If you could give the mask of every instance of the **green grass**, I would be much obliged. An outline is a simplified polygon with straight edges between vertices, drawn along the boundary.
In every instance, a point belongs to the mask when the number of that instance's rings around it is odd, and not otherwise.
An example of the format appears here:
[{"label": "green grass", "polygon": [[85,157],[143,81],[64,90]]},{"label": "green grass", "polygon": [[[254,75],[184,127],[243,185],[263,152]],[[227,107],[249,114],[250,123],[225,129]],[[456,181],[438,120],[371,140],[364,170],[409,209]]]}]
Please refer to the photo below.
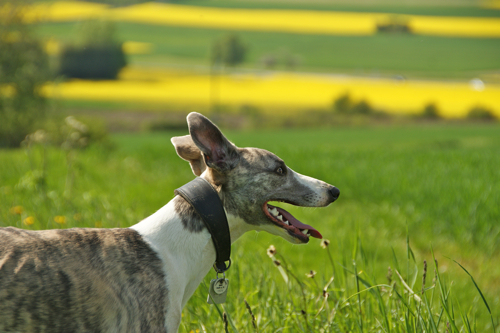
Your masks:
[{"label": "green grass", "polygon": [[[248,47],[249,52],[243,67],[262,68],[261,59],[265,56],[274,55],[278,61],[277,69],[285,69],[282,58],[290,55],[299,58],[299,65],[294,69],[304,71],[341,72],[369,75],[386,74],[399,74],[407,76],[431,77],[470,78],[475,77],[484,71],[496,70],[500,65],[500,40],[488,38],[455,38],[409,35],[339,36],[238,31],[239,35]],[[129,57],[130,63],[153,66],[195,65],[208,66],[209,52],[212,42],[227,32],[222,30],[159,26],[125,23],[117,23],[119,39],[153,43],[154,53],[146,55],[134,55]],[[36,28],[41,36],[48,37],[53,36],[64,41],[71,41],[75,35],[75,23],[59,23],[55,24],[42,24]]]},{"label": "green grass", "polygon": [[[277,153],[294,170],[332,183],[341,190],[340,199],[327,208],[313,209],[285,207],[301,220],[312,225],[331,241],[328,252],[313,238],[308,245],[297,246],[265,233],[248,233],[233,245],[233,267],[226,273],[230,281],[230,292],[224,308],[239,332],[386,332],[444,332],[448,322],[452,333],[460,331],[494,332],[488,310],[472,280],[452,259],[457,260],[474,278],[493,314],[493,320],[498,326],[500,298],[500,256],[500,190],[497,184],[500,177],[500,127],[496,125],[442,125],[398,126],[339,128],[316,130],[282,130],[251,132],[225,132],[236,145],[261,147]],[[66,152],[50,147],[46,152],[45,176],[41,176],[43,150],[39,147],[32,150],[0,150],[0,224],[36,229],[83,226],[92,227],[99,221],[105,227],[127,227],[154,212],[173,197],[173,190],[193,178],[188,164],[177,157],[169,140],[171,136],[185,134],[180,132],[149,134],[116,134],[111,137],[115,149],[96,146],[69,154],[70,168]],[[216,308],[205,303],[206,293],[202,284],[183,312],[182,332],[206,328],[206,332],[222,332],[223,325]],[[265,254],[269,244],[275,244],[282,273]],[[426,288],[434,287],[421,294],[423,259],[428,263]],[[408,287],[417,293],[422,301],[417,301],[403,284],[396,271],[400,273]],[[256,318],[257,331],[243,301],[248,301]],[[67,223],[62,226],[54,222],[55,215],[66,215]],[[28,216],[35,216],[36,223],[28,227],[21,222]],[[329,296],[325,302],[322,291],[333,274],[334,279],[327,289]],[[13,214],[9,209],[19,205],[23,207],[22,215]],[[433,251],[438,261],[439,277],[434,274]],[[305,276],[312,269],[318,274],[312,279]],[[207,286],[214,273],[210,272],[203,283]],[[389,265],[392,273],[390,282],[387,277]]]}]

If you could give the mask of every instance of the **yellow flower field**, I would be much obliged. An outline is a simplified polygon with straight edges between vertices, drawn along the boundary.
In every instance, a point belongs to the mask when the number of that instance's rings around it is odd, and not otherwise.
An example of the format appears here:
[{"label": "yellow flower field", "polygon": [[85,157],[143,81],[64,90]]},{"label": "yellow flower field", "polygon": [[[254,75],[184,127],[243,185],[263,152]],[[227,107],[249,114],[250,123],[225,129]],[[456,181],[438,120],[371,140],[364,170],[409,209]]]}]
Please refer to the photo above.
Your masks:
[{"label": "yellow flower field", "polygon": [[[348,93],[356,100],[366,99],[374,107],[394,113],[420,113],[426,104],[435,103],[444,117],[464,117],[473,106],[482,106],[492,110],[500,118],[500,84],[488,84],[479,88],[468,83],[429,81],[401,81],[389,79],[377,79],[353,77],[290,73],[284,73],[227,75],[216,78],[216,93],[219,103],[233,106],[248,104],[268,109],[285,110],[289,112],[299,112],[307,108],[329,108],[334,100],[343,94]],[[209,75],[188,75],[166,76],[168,79],[148,80],[127,79],[127,69],[122,75],[125,79],[114,81],[71,81],[59,84],[50,84],[45,87],[45,94],[54,98],[81,100],[116,101],[147,103],[195,105],[206,106],[210,104],[211,82]],[[131,73],[132,78],[138,74]]]},{"label": "yellow flower field", "polygon": [[[232,9],[188,6],[159,3],[148,3],[116,8],[94,3],[62,1],[35,5],[27,14],[27,20],[32,21],[36,19],[53,22],[70,21],[92,18],[103,18],[120,21],[150,24],[242,30],[273,31],[299,33],[345,35],[369,35],[375,33],[377,23],[387,21],[392,15],[376,13],[358,13],[322,11],[292,10]],[[406,20],[416,34],[474,37],[500,37],[500,18],[492,18],[444,17],[408,15],[401,15],[402,19]]]},{"label": "yellow flower field", "polygon": [[365,35],[375,33],[375,21],[383,16],[379,14],[353,13],[277,10],[234,9],[199,7],[153,3],[143,4],[120,8],[113,10],[110,17],[116,20],[143,23],[201,27],[246,30],[277,31],[303,33]]},{"label": "yellow flower field", "polygon": [[60,22],[82,20],[92,18],[98,18],[106,16],[109,10],[109,6],[101,4],[76,1],[59,1],[61,2],[45,3],[39,3],[32,6],[31,10],[27,10],[25,16],[26,21],[30,22],[37,21]]}]

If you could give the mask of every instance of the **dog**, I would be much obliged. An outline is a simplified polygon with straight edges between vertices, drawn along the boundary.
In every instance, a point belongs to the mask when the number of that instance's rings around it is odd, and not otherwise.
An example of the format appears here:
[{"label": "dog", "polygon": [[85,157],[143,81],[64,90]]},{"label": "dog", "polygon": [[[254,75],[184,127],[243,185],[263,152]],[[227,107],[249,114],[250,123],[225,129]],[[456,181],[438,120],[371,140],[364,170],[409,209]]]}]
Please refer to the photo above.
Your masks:
[{"label": "dog", "polygon": [[[216,255],[211,236],[197,212],[183,197],[177,195],[166,205],[152,215],[129,228],[103,229],[78,228],[61,230],[30,231],[9,227],[0,229],[0,332],[170,332],[178,332],[183,308],[214,263]],[[189,163],[194,174],[207,180],[218,193],[228,220],[231,243],[250,230],[263,230],[297,244],[307,243],[310,237],[322,238],[316,229],[299,221],[284,209],[270,205],[269,201],[285,202],[296,206],[323,207],[335,201],[340,193],[336,187],[293,171],[276,155],[266,150],[254,148],[238,148],[226,138],[215,124],[201,114],[192,112],[186,117],[190,135],[171,138],[178,155]]]}]

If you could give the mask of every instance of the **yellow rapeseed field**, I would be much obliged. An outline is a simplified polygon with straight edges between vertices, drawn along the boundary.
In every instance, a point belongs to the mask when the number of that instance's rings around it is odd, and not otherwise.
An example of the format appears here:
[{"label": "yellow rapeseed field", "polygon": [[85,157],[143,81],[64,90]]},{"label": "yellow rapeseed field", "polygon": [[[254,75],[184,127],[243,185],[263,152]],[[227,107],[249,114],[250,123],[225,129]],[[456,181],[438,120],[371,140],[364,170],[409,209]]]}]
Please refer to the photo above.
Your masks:
[{"label": "yellow rapeseed field", "polygon": [[101,4],[87,2],[73,1],[60,1],[56,2],[39,3],[32,6],[30,10],[26,10],[25,19],[29,22],[37,21],[60,22],[81,20],[95,18],[101,18],[106,16],[109,10],[109,6]]},{"label": "yellow rapeseed field", "polygon": [[[377,23],[387,21],[393,15],[376,13],[357,13],[324,11],[288,10],[236,9],[201,7],[156,3],[148,3],[116,8],[94,3],[62,1],[35,5],[27,14],[27,20],[32,21],[36,19],[57,22],[99,17],[113,20],[151,24],[228,29],[235,30],[249,30],[320,34],[347,35],[370,35],[376,32]],[[422,34],[473,37],[500,37],[500,18],[445,17],[408,15],[401,15],[400,18],[408,22],[415,34]]]},{"label": "yellow rapeseed field", "polygon": [[246,30],[279,31],[288,32],[322,34],[341,34],[364,35],[375,33],[375,27],[374,23],[376,19],[382,17],[380,14],[360,13],[351,13],[281,10],[237,9],[199,7],[153,3],[147,3],[113,10],[111,17],[116,20],[154,24],[216,28]]},{"label": "yellow rapeseed field", "polygon": [[132,68],[130,73],[124,72],[122,81],[71,81],[59,84],[48,84],[44,91],[48,96],[65,99],[84,100],[117,101],[148,103],[196,105],[208,106],[210,102],[211,84],[215,82],[217,99],[220,103],[228,105],[253,105],[267,109],[272,108],[297,112],[309,108],[329,108],[335,99],[348,92],[355,100],[366,100],[375,107],[393,113],[419,113],[429,103],[435,103],[444,117],[464,117],[473,106],[480,106],[491,109],[500,117],[500,85],[488,84],[484,86],[471,85],[467,82],[405,81],[340,76],[288,73],[223,75],[213,80],[207,75],[186,75],[166,76],[168,79],[146,80],[137,80],[137,75]]},{"label": "yellow rapeseed field", "polygon": [[409,16],[409,25],[415,33],[429,35],[439,35],[463,37],[500,37],[500,19],[496,18],[457,17],[445,17],[423,16]]},{"label": "yellow rapeseed field", "polygon": [[[435,103],[445,117],[462,117],[472,108],[479,105],[491,109],[500,117],[500,84],[472,85],[466,82],[406,81],[306,74],[274,73],[266,74],[220,76],[216,81],[218,101],[223,104],[234,105],[250,104],[263,107],[277,107],[298,110],[314,107],[328,108],[339,95],[348,93],[357,100],[365,99],[375,107],[391,112],[412,113],[420,112],[427,103]],[[319,34],[368,35],[375,33],[377,23],[386,22],[392,17],[388,14],[306,11],[302,10],[262,10],[213,8],[154,3],[147,3],[125,7],[113,8],[105,5],[75,1],[36,4],[27,11],[26,18],[29,22],[37,20],[56,22],[95,18],[150,24],[202,27],[238,30],[253,30]],[[142,71],[127,69],[122,75],[122,80],[93,82],[74,81],[58,84],[47,84],[44,91],[47,95],[64,99],[95,100],[209,105],[212,79],[205,75],[160,75],[153,80]],[[399,18],[407,21],[414,33],[421,34],[478,37],[500,37],[500,18],[439,17],[406,15]],[[125,45],[125,49],[133,53],[150,52],[150,46],[132,42]],[[56,51],[55,44],[46,47]]]}]

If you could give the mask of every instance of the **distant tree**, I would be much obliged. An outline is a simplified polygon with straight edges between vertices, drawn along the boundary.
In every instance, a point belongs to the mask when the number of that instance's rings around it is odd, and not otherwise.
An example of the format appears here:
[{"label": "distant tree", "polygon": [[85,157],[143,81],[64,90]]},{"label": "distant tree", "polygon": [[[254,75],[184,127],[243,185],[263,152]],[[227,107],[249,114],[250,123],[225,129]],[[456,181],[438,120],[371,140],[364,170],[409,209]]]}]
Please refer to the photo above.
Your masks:
[{"label": "distant tree", "polygon": [[440,118],[439,111],[437,105],[434,103],[430,103],[425,106],[421,115],[422,115],[422,117],[429,119],[436,119]]},{"label": "distant tree", "polygon": [[397,15],[392,15],[388,17],[384,21],[377,24],[377,31],[380,33],[407,34],[409,34],[413,32],[412,31],[407,19],[405,17]]},{"label": "distant tree", "polygon": [[81,23],[75,41],[71,44],[66,46],[61,54],[60,65],[60,74],[70,78],[95,79],[115,79],[120,71],[126,64],[126,60],[125,55],[122,49],[122,43],[117,40],[114,23],[106,21],[93,20]]},{"label": "distant tree", "polygon": [[351,112],[351,113],[355,114],[359,114],[366,115],[373,113],[373,109],[371,105],[365,100],[361,100],[361,101],[357,103],[352,107]]},{"label": "distant tree", "polygon": [[211,56],[213,65],[221,64],[227,66],[233,67],[238,65],[243,62],[246,56],[247,51],[246,47],[238,36],[234,34],[230,34],[225,36],[220,39],[215,41],[212,47],[212,52]]},{"label": "distant tree", "polygon": [[351,109],[352,109],[354,105],[353,101],[348,93],[345,93],[339,97],[334,101],[333,106],[334,111],[338,112],[339,113],[349,113]]},{"label": "distant tree", "polygon": [[373,108],[366,100],[362,100],[356,103],[350,96],[349,93],[345,93],[336,99],[333,104],[333,110],[338,113],[342,114],[351,115],[368,115],[374,113],[375,110]]},{"label": "distant tree", "polygon": [[211,69],[210,76],[211,74],[210,87],[210,102],[212,111],[219,111],[218,91],[219,89],[217,77],[219,73],[223,71],[225,67],[234,67],[242,63],[246,56],[247,48],[236,34],[229,34],[217,40],[212,44],[211,55]]},{"label": "distant tree", "polygon": [[467,115],[467,118],[477,120],[494,120],[497,118],[492,110],[479,105],[470,109]]},{"label": "distant tree", "polygon": [[19,145],[26,135],[34,131],[39,123],[45,118],[46,108],[46,99],[40,94],[40,88],[50,77],[47,57],[40,42],[32,32],[33,24],[27,25],[23,17],[28,1],[22,0],[0,0],[0,121],[0,147],[14,147]]}]

